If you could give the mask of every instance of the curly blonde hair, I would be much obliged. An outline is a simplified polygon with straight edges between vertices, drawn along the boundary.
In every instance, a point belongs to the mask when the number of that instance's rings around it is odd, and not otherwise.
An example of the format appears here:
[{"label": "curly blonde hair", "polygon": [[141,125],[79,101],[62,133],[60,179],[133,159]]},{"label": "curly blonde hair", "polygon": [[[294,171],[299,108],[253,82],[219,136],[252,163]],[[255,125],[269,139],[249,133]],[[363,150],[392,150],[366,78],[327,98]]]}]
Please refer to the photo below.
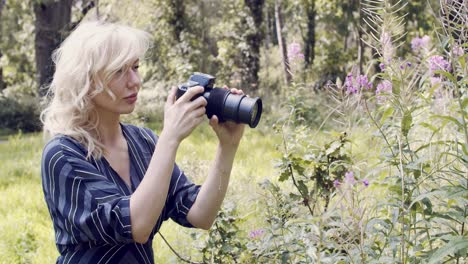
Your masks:
[{"label": "curly blonde hair", "polygon": [[88,152],[87,158],[99,158],[103,155],[104,151],[97,128],[99,122],[92,99],[95,95],[104,92],[112,94],[108,87],[108,83],[119,70],[128,68],[135,60],[143,57],[149,47],[150,41],[150,36],[147,32],[123,25],[98,21],[92,21],[82,23],[73,31],[53,54],[53,58],[56,68],[48,93],[49,102],[47,107],[41,112],[41,121],[43,122],[45,135],[51,137],[60,134],[66,135],[75,139],[86,147]]}]

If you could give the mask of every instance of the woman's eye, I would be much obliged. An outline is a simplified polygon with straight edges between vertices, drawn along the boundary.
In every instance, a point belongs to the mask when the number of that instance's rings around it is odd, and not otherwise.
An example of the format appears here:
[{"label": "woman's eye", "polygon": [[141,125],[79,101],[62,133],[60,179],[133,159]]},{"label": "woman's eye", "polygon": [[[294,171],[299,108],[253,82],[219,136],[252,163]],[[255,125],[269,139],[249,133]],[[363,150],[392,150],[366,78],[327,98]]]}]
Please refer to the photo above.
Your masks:
[{"label": "woman's eye", "polygon": [[139,69],[139,65],[134,65],[133,67],[134,71],[137,71]]}]

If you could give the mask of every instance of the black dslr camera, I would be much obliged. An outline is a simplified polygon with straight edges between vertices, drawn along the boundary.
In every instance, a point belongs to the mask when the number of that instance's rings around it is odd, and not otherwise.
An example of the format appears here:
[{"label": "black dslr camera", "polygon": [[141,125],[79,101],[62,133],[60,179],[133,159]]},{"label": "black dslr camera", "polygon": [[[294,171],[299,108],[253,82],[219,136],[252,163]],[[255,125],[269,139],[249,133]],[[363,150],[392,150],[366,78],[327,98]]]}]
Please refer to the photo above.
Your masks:
[{"label": "black dslr camera", "polygon": [[202,95],[207,100],[206,113],[209,119],[214,115],[217,116],[220,122],[231,120],[235,122],[248,124],[251,128],[255,128],[259,123],[262,112],[262,100],[258,97],[252,98],[242,95],[233,94],[228,90],[222,88],[214,87],[215,77],[207,74],[195,72],[189,79],[187,83],[179,84],[176,96],[177,99],[181,97],[190,87],[200,86],[204,87],[204,92],[191,99],[193,100]]}]

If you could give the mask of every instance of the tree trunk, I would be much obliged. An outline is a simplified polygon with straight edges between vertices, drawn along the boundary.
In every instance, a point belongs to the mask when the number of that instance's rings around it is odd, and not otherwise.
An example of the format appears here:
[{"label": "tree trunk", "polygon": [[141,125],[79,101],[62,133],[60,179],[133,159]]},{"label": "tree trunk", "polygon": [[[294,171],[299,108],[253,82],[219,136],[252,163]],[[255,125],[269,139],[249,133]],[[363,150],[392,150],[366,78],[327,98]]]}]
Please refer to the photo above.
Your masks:
[{"label": "tree trunk", "polygon": [[281,53],[283,66],[284,70],[285,82],[286,84],[290,84],[292,80],[292,76],[289,63],[288,60],[286,47],[284,42],[284,38],[282,32],[282,26],[280,10],[280,0],[275,0],[275,17],[276,23],[277,37],[280,50]]},{"label": "tree trunk", "polygon": [[360,0],[358,4],[359,15],[359,19],[357,23],[357,31],[358,37],[357,41],[358,47],[358,55],[359,69],[361,74],[363,74],[364,64],[364,60],[365,46],[363,40],[362,40],[364,33],[360,24],[361,24],[361,19],[363,16],[363,14],[362,9],[360,5]]},{"label": "tree trunk", "polygon": [[[0,68],[0,92],[7,87],[3,79],[3,70],[1,66]],[[5,4],[5,0],[0,0],[0,20],[1,22],[1,17],[3,8]],[[0,32],[2,32],[2,23],[0,23]],[[2,52],[0,48],[0,59],[2,56]]]},{"label": "tree trunk", "polygon": [[54,71],[52,59],[51,57],[53,52],[61,43],[68,30],[67,26],[70,24],[71,18],[71,14],[72,0],[62,0],[58,1],[43,1],[43,3],[35,3],[33,7],[36,19],[35,20],[35,46],[36,58],[37,80],[39,87],[38,93],[41,98],[47,94],[47,85],[52,79]]},{"label": "tree trunk", "polygon": [[187,21],[185,11],[185,5],[184,0],[171,0],[168,2],[171,14],[168,19],[168,23],[172,26],[174,39],[178,42],[182,41],[181,40],[181,35],[184,30],[186,30],[187,26]]},{"label": "tree trunk", "polygon": [[304,8],[306,13],[307,19],[307,30],[306,35],[304,41],[304,55],[305,63],[304,67],[307,68],[312,65],[313,65],[315,57],[315,44],[316,40],[315,35],[315,31],[316,25],[315,21],[316,15],[315,4],[315,0],[304,0]]},{"label": "tree trunk", "polygon": [[[245,87],[249,87],[251,92],[257,90],[259,86],[259,82],[258,73],[260,70],[260,47],[262,43],[263,37],[263,31],[261,27],[263,18],[263,12],[264,0],[245,0],[245,4],[249,9],[254,22],[255,28],[253,33],[246,35],[246,40],[249,47],[249,52],[245,59],[245,66],[243,76],[244,76],[243,80],[245,83]],[[249,29],[250,32],[253,29]]]}]

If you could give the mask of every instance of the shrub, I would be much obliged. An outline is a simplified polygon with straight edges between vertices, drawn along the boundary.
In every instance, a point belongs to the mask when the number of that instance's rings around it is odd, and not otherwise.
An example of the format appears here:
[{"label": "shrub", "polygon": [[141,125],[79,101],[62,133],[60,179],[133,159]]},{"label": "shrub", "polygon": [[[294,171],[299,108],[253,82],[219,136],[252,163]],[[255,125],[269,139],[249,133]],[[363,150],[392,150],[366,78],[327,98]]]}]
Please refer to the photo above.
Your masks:
[{"label": "shrub", "polygon": [[11,98],[3,96],[0,96],[0,129],[5,129],[7,130],[29,132],[39,131],[41,128],[41,123],[39,119],[39,110],[37,104],[32,100],[27,100],[21,101]]}]

